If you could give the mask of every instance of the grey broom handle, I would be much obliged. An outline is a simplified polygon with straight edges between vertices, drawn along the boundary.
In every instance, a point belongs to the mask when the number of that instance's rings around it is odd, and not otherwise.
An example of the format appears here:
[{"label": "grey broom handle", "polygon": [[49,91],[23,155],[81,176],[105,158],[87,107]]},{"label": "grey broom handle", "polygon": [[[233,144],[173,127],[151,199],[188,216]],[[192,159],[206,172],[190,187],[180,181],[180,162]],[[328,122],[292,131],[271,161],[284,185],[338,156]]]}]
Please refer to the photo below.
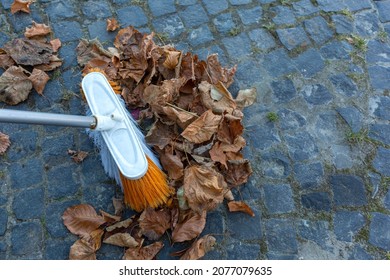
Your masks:
[{"label": "grey broom handle", "polygon": [[96,118],[92,116],[84,116],[61,114],[50,113],[36,112],[24,111],[5,109],[0,109],[0,122],[10,123],[29,124],[48,125],[73,127],[92,128],[96,127]]}]

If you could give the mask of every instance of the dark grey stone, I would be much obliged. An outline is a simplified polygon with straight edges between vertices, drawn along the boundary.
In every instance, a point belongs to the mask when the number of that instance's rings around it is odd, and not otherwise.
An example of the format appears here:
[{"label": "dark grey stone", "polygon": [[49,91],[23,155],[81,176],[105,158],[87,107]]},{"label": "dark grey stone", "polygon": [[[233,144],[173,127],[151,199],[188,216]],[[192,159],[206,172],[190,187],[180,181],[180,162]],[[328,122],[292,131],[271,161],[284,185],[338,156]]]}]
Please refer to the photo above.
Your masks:
[{"label": "dark grey stone", "polygon": [[258,258],[260,251],[260,245],[256,244],[246,244],[241,242],[233,241],[233,242],[226,244],[227,260],[254,260]]},{"label": "dark grey stone", "polygon": [[232,15],[231,13],[224,13],[226,14],[221,14],[217,16],[213,19],[214,26],[215,26],[218,32],[223,34],[228,35],[230,31],[234,29],[236,26],[233,20]]},{"label": "dark grey stone", "polygon": [[346,122],[354,133],[355,133],[361,130],[363,125],[363,117],[360,111],[355,107],[350,106],[352,107],[337,108],[336,110]]},{"label": "dark grey stone", "polygon": [[350,58],[350,54],[353,50],[353,46],[348,43],[344,41],[333,41],[321,47],[320,51],[323,57],[327,59],[348,59]]},{"label": "dark grey stone", "polygon": [[376,170],[380,173],[385,176],[390,176],[390,165],[388,164],[390,161],[390,150],[382,147],[379,147],[377,151],[377,153],[373,161],[373,165]]},{"label": "dark grey stone", "polygon": [[0,259],[2,260],[6,260],[6,256],[7,244],[3,242],[0,242]]},{"label": "dark grey stone", "polygon": [[[91,39],[95,39],[96,38],[101,42],[114,42],[115,37],[117,33],[111,32],[107,32],[106,27],[107,29],[107,24],[105,20],[101,20],[103,21],[98,21],[94,22],[88,26],[88,32]],[[73,53],[76,54],[76,53],[73,48]]]},{"label": "dark grey stone", "polygon": [[319,188],[320,183],[323,178],[324,173],[323,166],[321,162],[317,162],[315,163],[309,163],[311,164],[304,163],[296,164],[294,167],[294,171],[295,177],[299,184],[302,189],[315,189]]},{"label": "dark grey stone", "polygon": [[176,14],[164,17],[153,20],[153,25],[155,29],[158,33],[168,34],[170,38],[174,38],[178,36],[183,33],[185,29],[183,23],[180,18],[177,14]]},{"label": "dark grey stone", "polygon": [[228,8],[228,4],[227,0],[218,0],[212,1],[202,0],[206,8],[207,12],[211,15],[215,15],[227,9]]},{"label": "dark grey stone", "polygon": [[8,35],[0,31],[0,45],[1,47],[7,42],[11,39]]},{"label": "dark grey stone", "polygon": [[309,133],[305,131],[306,132],[298,132],[291,134],[287,134],[285,137],[286,142],[290,155],[294,161],[301,161],[309,159],[316,157],[318,153],[318,149],[313,138]]},{"label": "dark grey stone", "polygon": [[12,3],[15,1],[11,0],[1,0],[1,4],[3,5],[4,9],[10,9],[12,5]]},{"label": "dark grey stone", "polygon": [[383,144],[390,145],[390,125],[388,124],[372,124],[369,129],[369,133],[368,136],[373,139],[382,142]]},{"label": "dark grey stone", "polygon": [[273,51],[265,55],[262,63],[268,72],[272,77],[277,77],[295,72],[296,70],[295,66],[293,65],[292,60],[284,49],[280,48],[278,49]]},{"label": "dark grey stone", "polygon": [[304,207],[312,210],[329,212],[331,209],[331,202],[329,194],[325,192],[318,192],[314,193],[304,194],[301,197],[301,202],[303,206]]},{"label": "dark grey stone", "polygon": [[195,4],[197,5],[190,6],[179,12],[179,15],[184,23],[185,27],[190,28],[196,27],[204,23],[208,22],[208,17],[206,13],[206,12],[200,4]]},{"label": "dark grey stone", "polygon": [[276,129],[274,125],[271,124],[267,125],[263,125],[247,127],[252,131],[251,136],[249,136],[249,141],[254,148],[262,149],[266,149],[276,144],[281,142],[281,140]]},{"label": "dark grey stone", "polygon": [[335,27],[336,33],[341,34],[349,34],[353,33],[353,25],[352,21],[349,17],[342,15],[336,15],[338,14],[330,16]]},{"label": "dark grey stone", "polygon": [[19,255],[33,254],[40,251],[42,247],[43,237],[43,233],[41,224],[37,222],[25,222],[23,223],[19,223],[15,225],[12,229],[11,234],[11,251],[13,255]]},{"label": "dark grey stone", "polygon": [[44,192],[43,188],[38,188],[36,189],[22,190],[20,193],[16,194],[12,205],[13,211],[17,219],[23,220],[26,219],[40,218],[44,212]]},{"label": "dark grey stone", "polygon": [[54,202],[48,204],[46,208],[46,216],[45,223],[46,229],[49,234],[51,238],[63,238],[72,235],[63,224],[62,216],[65,210],[69,207],[79,205],[81,201],[75,200],[70,201]]},{"label": "dark grey stone", "polygon": [[27,27],[31,27],[32,20],[33,21],[38,22],[42,22],[43,20],[40,14],[39,10],[35,5],[31,5],[33,6],[30,6],[30,13],[27,13],[19,12],[9,16],[9,20],[14,32],[18,32],[23,33]]},{"label": "dark grey stone", "polygon": [[388,63],[390,62],[390,46],[386,43],[382,42],[378,40],[370,40],[367,44],[367,48],[366,57],[367,63],[371,64]]},{"label": "dark grey stone", "polygon": [[376,6],[377,5],[379,16],[381,22],[389,22],[390,20],[390,1],[375,1]]},{"label": "dark grey stone", "polygon": [[366,223],[366,220],[362,213],[354,211],[339,211],[335,213],[334,220],[334,231],[337,239],[342,241],[351,242],[354,240],[354,236],[363,228]]},{"label": "dark grey stone", "polygon": [[252,30],[248,33],[250,38],[254,44],[256,48],[260,49],[262,51],[267,51],[270,49],[275,47],[276,45],[275,41],[271,34],[264,29],[255,29],[253,30]]},{"label": "dark grey stone", "polygon": [[53,29],[55,34],[56,34],[56,37],[60,39],[62,43],[64,43],[72,41],[77,41],[84,36],[81,27],[81,26],[78,22],[74,21],[60,21],[62,22],[57,22],[52,24]]},{"label": "dark grey stone", "polygon": [[251,207],[256,217],[253,217],[247,214],[238,212],[232,212],[226,217],[227,229],[232,238],[240,240],[258,240],[262,238],[261,219],[260,221],[261,214],[258,209]]},{"label": "dark grey stone", "polygon": [[5,234],[7,227],[8,219],[8,215],[6,210],[1,208],[0,209],[0,236],[3,236]]},{"label": "dark grey stone", "polygon": [[288,102],[295,98],[297,94],[295,87],[291,79],[282,79],[284,80],[274,81],[271,83],[271,87],[273,91],[274,95],[275,95],[279,102],[284,102],[282,103]]},{"label": "dark grey stone", "polygon": [[334,12],[341,11],[347,8],[347,7],[344,2],[340,1],[330,0],[317,0],[318,5],[319,9],[320,9],[326,12]]},{"label": "dark grey stone", "polygon": [[363,180],[360,177],[352,175],[332,175],[330,178],[330,184],[332,188],[334,197],[334,202],[335,206],[363,206],[367,204],[366,193]]},{"label": "dark grey stone", "polygon": [[214,40],[214,38],[208,26],[207,25],[203,25],[199,27],[195,29],[194,30],[193,28],[188,37],[188,41],[189,41],[191,46],[196,47],[199,45],[204,44],[210,42]]},{"label": "dark grey stone", "polygon": [[310,41],[302,27],[291,27],[293,28],[277,29],[276,32],[280,40],[285,47],[289,50],[291,50],[298,47],[304,47],[310,45]]},{"label": "dark grey stone", "polygon": [[390,190],[389,190],[386,195],[384,199],[384,202],[383,203],[385,207],[389,210],[390,210]]},{"label": "dark grey stone", "polygon": [[226,229],[225,226],[223,214],[222,216],[221,213],[217,211],[211,211],[213,212],[208,212],[207,215],[206,224],[204,230],[202,231],[202,235],[211,234],[215,237],[218,243],[223,242],[221,241],[225,238],[224,237],[223,235]]},{"label": "dark grey stone", "polygon": [[386,90],[390,89],[389,78],[390,80],[390,68],[382,66],[372,66],[368,68],[368,71],[371,82],[371,84],[375,90]]},{"label": "dark grey stone", "polygon": [[120,24],[124,26],[128,26],[131,25],[137,27],[143,26],[147,24],[148,23],[148,19],[145,13],[141,7],[137,6],[128,6],[119,9],[116,11],[119,23]]},{"label": "dark grey stone", "polygon": [[100,1],[90,0],[82,4],[82,11],[85,17],[89,19],[100,19],[112,17],[112,14],[108,4],[106,1]]},{"label": "dark grey stone", "polygon": [[329,222],[320,220],[319,221],[301,220],[301,222],[298,227],[299,233],[301,237],[301,238],[312,241],[318,245],[323,249],[326,250],[330,250],[330,237]]},{"label": "dark grey stone", "polygon": [[357,244],[353,249],[351,253],[348,258],[350,260],[374,260],[375,258],[371,255],[363,248],[359,245]]},{"label": "dark grey stone", "polygon": [[238,10],[238,13],[241,20],[245,25],[255,24],[259,24],[260,20],[261,22],[262,14],[262,8],[260,7],[253,7],[255,8],[248,9]]},{"label": "dark grey stone", "polygon": [[306,118],[300,114],[294,111],[284,108],[277,112],[279,119],[279,123],[282,130],[292,130],[297,129],[306,125]]},{"label": "dark grey stone", "polygon": [[262,161],[262,168],[265,176],[270,178],[281,179],[285,178],[289,175],[291,171],[290,162],[287,156],[278,151],[272,151],[274,152],[269,152],[261,155]]},{"label": "dark grey stone", "polygon": [[239,5],[248,4],[252,2],[252,0],[229,0],[229,2],[233,5]]},{"label": "dark grey stone", "polygon": [[289,255],[298,253],[298,245],[296,237],[296,231],[295,226],[292,220],[282,219],[270,219],[265,222],[267,248],[268,246],[268,253],[276,253]]},{"label": "dark grey stone", "polygon": [[370,225],[369,243],[373,245],[388,251],[390,251],[390,216],[380,213],[376,212],[372,213],[372,219]]},{"label": "dark grey stone", "polygon": [[308,16],[318,12],[318,8],[312,4],[313,3],[309,0],[303,0],[296,2],[292,3],[294,11],[297,16]]},{"label": "dark grey stone", "polygon": [[266,254],[267,260],[279,260],[277,261],[284,260],[296,260],[298,259],[298,255],[296,254],[291,254],[273,253],[271,252]]},{"label": "dark grey stone", "polygon": [[63,198],[63,197],[75,195],[79,189],[79,183],[73,179],[73,169],[70,167],[58,166],[60,167],[55,167],[51,169],[47,172],[48,184],[48,197],[55,199]]},{"label": "dark grey stone", "polygon": [[[77,58],[77,54],[75,50],[79,42],[70,42],[66,44],[65,44],[59,49],[58,53],[60,58],[62,57],[62,58],[66,57],[66,59],[63,59],[63,63],[62,65],[63,69],[68,69],[66,68],[74,67],[78,65]],[[62,100],[63,94],[58,88],[60,86],[59,81],[60,80],[48,80],[50,81],[46,84],[45,91],[46,92],[45,96],[49,98],[54,103],[58,103]],[[93,36],[90,32],[90,37],[93,38]],[[99,36],[101,36],[100,33]]]},{"label": "dark grey stone", "polygon": [[296,19],[294,14],[290,7],[284,6],[275,6],[270,9],[271,14],[273,15],[272,20],[275,24],[280,25],[289,25],[294,24],[296,23]]},{"label": "dark grey stone", "polygon": [[243,200],[247,201],[258,200],[263,198],[259,185],[259,179],[254,176],[250,176],[247,183],[246,184],[235,191],[233,191],[234,198],[235,197],[242,197]]},{"label": "dark grey stone", "polygon": [[318,142],[322,142],[323,144],[327,145],[334,144],[331,146],[339,144],[340,139],[345,139],[345,134],[341,133],[337,123],[338,121],[338,115],[335,111],[331,110],[332,111],[326,111],[318,116],[315,126],[317,130],[316,135],[318,139]]},{"label": "dark grey stone", "polygon": [[75,17],[77,14],[73,0],[69,1],[70,0],[63,0],[59,1],[52,1],[45,10],[51,22],[55,22]]},{"label": "dark grey stone", "polygon": [[332,76],[329,78],[335,88],[337,93],[350,97],[358,95],[359,91],[355,83],[346,75],[344,73],[340,73]]},{"label": "dark grey stone", "polygon": [[371,198],[375,198],[378,192],[380,187],[381,187],[381,176],[378,174],[373,172],[369,172],[368,175],[369,181],[370,179],[370,184],[372,187],[373,188],[371,192]]},{"label": "dark grey stone", "polygon": [[162,0],[156,1],[152,0],[148,0],[148,4],[153,16],[156,17],[176,12],[175,1],[176,0]]},{"label": "dark grey stone", "polygon": [[274,2],[277,0],[258,0],[258,2],[260,2],[262,4],[269,4]]},{"label": "dark grey stone", "polygon": [[112,199],[116,194],[121,192],[120,187],[116,187],[116,185],[112,184],[102,183],[97,184],[84,186],[83,186],[82,190],[84,198],[84,202],[92,205],[98,209],[101,209],[112,214],[114,210],[112,204]]},{"label": "dark grey stone", "polygon": [[21,189],[27,186],[32,186],[41,183],[43,179],[43,172],[44,174],[43,166],[43,162],[39,159],[29,159],[25,164],[17,163],[9,167],[12,185],[10,186],[14,189]]},{"label": "dark grey stone", "polygon": [[42,142],[43,159],[46,164],[50,166],[55,166],[61,164],[70,157],[66,154],[66,149],[74,149],[74,136],[67,133],[63,130],[59,130],[57,135],[51,136],[46,137]]},{"label": "dark grey stone", "polygon": [[377,14],[377,13],[370,11],[371,12],[366,12],[360,13],[355,15],[355,22],[354,20],[356,32],[359,36],[365,37],[369,37],[373,36],[380,30],[379,21]]},{"label": "dark grey stone", "polygon": [[316,74],[324,69],[325,65],[325,64],[320,54],[316,49],[312,48],[308,50],[299,55],[298,57],[294,59],[297,69],[301,72],[303,76],[308,77],[312,77]]},{"label": "dark grey stone", "polygon": [[8,160],[13,161],[11,162],[16,162],[27,157],[31,156],[36,152],[37,148],[38,133],[33,130],[21,130],[10,135],[10,140],[12,144],[7,152]]},{"label": "dark grey stone", "polygon": [[292,191],[291,186],[287,184],[281,184],[277,185],[265,185],[264,188],[265,205],[269,214],[276,214],[287,213],[294,212],[295,208]]},{"label": "dark grey stone", "polygon": [[45,240],[46,246],[45,245],[44,259],[47,260],[68,260],[69,258],[70,247],[72,246],[75,241],[75,240],[52,239],[50,239],[52,238]]},{"label": "dark grey stone", "polygon": [[[62,72],[62,78],[63,78],[66,89],[67,89],[74,93],[79,91],[80,87],[81,79],[82,77],[80,72],[78,73],[71,69]],[[76,100],[80,101],[79,99],[74,96],[73,95],[69,101],[70,102],[72,102],[72,100]],[[71,110],[75,109],[73,107],[69,109]]]},{"label": "dark grey stone", "polygon": [[329,28],[327,23],[323,17],[319,16],[312,18],[304,21],[304,25],[306,30],[309,34],[311,39],[315,41],[318,44],[323,44],[331,38],[333,37],[333,31]]},{"label": "dark grey stone", "polygon": [[[252,51],[251,46],[250,40],[247,34],[245,33],[240,33],[239,35],[232,37],[227,37],[222,39],[222,41],[227,51],[229,56],[233,59],[239,59],[250,56]],[[241,46],[238,49],[237,46]]]},{"label": "dark grey stone", "polygon": [[386,96],[382,96],[378,98],[376,102],[376,106],[373,112],[374,116],[375,116],[380,119],[385,120],[390,120],[390,97]]},{"label": "dark grey stone", "polygon": [[370,0],[358,0],[360,1],[352,0],[344,0],[344,2],[348,10],[354,12],[365,9],[369,9],[372,7],[371,2]]},{"label": "dark grey stone", "polygon": [[177,1],[178,6],[179,5],[186,6],[195,4],[197,1],[198,0],[179,0],[181,1]]},{"label": "dark grey stone", "polygon": [[306,101],[310,104],[315,105],[323,105],[329,103],[333,98],[333,97],[329,91],[324,85],[320,84],[317,84],[313,85],[307,85],[303,87],[301,93]]}]

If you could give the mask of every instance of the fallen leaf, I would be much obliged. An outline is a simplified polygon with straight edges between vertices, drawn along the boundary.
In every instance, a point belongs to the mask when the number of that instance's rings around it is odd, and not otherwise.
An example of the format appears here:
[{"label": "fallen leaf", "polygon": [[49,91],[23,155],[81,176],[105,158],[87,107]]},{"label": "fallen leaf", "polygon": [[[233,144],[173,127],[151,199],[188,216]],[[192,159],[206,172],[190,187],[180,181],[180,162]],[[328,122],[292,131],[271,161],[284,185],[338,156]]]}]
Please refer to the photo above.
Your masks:
[{"label": "fallen leaf", "polygon": [[211,81],[210,82],[215,85],[219,83],[219,82],[223,83],[225,87],[229,87],[233,82],[233,78],[236,72],[237,68],[237,66],[235,66],[229,69],[225,68],[222,67],[218,59],[218,55],[216,54],[212,54],[207,57],[207,71],[209,75]]},{"label": "fallen leaf", "polygon": [[84,159],[88,156],[88,152],[82,151],[77,151],[69,149],[68,150],[68,154],[72,156],[71,157],[76,163],[80,163],[84,161]]},{"label": "fallen leaf", "polygon": [[88,238],[91,232],[99,228],[105,221],[103,217],[98,215],[95,210],[91,205],[87,204],[81,204],[67,208],[62,217],[64,225],[68,228],[68,230],[74,234],[78,235],[83,238]]},{"label": "fallen leaf", "polygon": [[204,211],[200,214],[194,211],[190,211],[184,220],[176,224],[173,230],[172,235],[172,240],[174,243],[178,242],[182,242],[194,239],[202,232],[205,226],[206,222],[206,211]]},{"label": "fallen leaf", "polygon": [[9,137],[8,135],[1,132],[0,133],[0,155],[4,155],[7,150],[9,147],[11,143],[9,139]]},{"label": "fallen leaf", "polygon": [[53,54],[52,48],[51,48],[50,44],[40,42],[40,41],[23,38],[16,38],[6,43],[3,48],[12,58],[17,64],[23,65],[36,66],[34,65],[48,64],[51,62],[51,58]]},{"label": "fallen leaf", "polygon": [[215,115],[210,109],[204,113],[196,120],[189,124],[185,130],[180,135],[189,141],[198,144],[210,140],[212,136],[216,133],[220,122],[223,117],[219,115]]},{"label": "fallen leaf", "polygon": [[113,201],[114,210],[115,215],[120,216],[121,216],[123,212],[125,209],[125,207],[123,199],[120,199],[113,197],[112,201]]},{"label": "fallen leaf", "polygon": [[24,32],[25,37],[30,38],[38,36],[44,36],[49,34],[53,31],[51,29],[48,25],[41,23],[43,24],[36,23],[34,20],[32,23],[32,27],[26,27],[26,29],[25,34]]},{"label": "fallen leaf", "polygon": [[252,210],[245,202],[241,201],[229,201],[228,203],[228,207],[230,212],[243,212],[253,217],[255,216],[254,212]]},{"label": "fallen leaf", "polygon": [[209,235],[206,235],[201,238],[195,241],[189,249],[181,256],[180,260],[197,260],[201,258],[208,252],[212,249],[216,242],[216,240],[213,236]]},{"label": "fallen leaf", "polygon": [[139,243],[128,233],[116,233],[103,240],[103,243],[109,244],[122,247],[128,247],[126,248],[133,247],[138,247],[139,245]]},{"label": "fallen leaf", "polygon": [[72,260],[96,260],[96,251],[93,245],[86,241],[82,239],[79,239],[71,246],[69,255],[69,259]]},{"label": "fallen leaf", "polygon": [[180,158],[177,154],[172,154],[171,152],[172,148],[169,146],[167,146],[164,151],[160,153],[160,161],[165,171],[166,170],[167,172],[170,179],[171,177],[174,181],[175,180],[182,178],[184,174],[183,170],[184,168],[183,164]]},{"label": "fallen leaf", "polygon": [[166,58],[163,64],[163,66],[169,69],[175,69],[179,62],[180,57],[182,52],[174,50],[169,50],[167,51],[166,52]]},{"label": "fallen leaf", "polygon": [[107,27],[106,28],[107,31],[114,31],[120,27],[118,21],[114,18],[110,18],[106,20]]},{"label": "fallen leaf", "polygon": [[249,88],[251,89],[239,90],[239,91],[235,101],[239,109],[242,109],[251,105],[256,101],[257,93],[257,92],[256,88]]},{"label": "fallen leaf", "polygon": [[14,14],[19,11],[25,12],[26,13],[30,13],[30,8],[29,6],[35,1],[33,0],[16,0],[12,3],[11,8],[11,13]]},{"label": "fallen leaf", "polygon": [[53,52],[57,52],[62,45],[61,41],[59,41],[61,40],[57,38],[55,39],[49,41],[51,42],[49,42],[52,47]]},{"label": "fallen leaf", "polygon": [[158,252],[163,248],[164,244],[161,242],[155,242],[155,243],[139,248],[131,248],[127,249],[123,257],[123,260],[150,260],[154,259]]},{"label": "fallen leaf", "polygon": [[39,93],[37,94],[43,95],[43,91],[46,85],[46,84],[50,79],[50,77],[43,71],[39,69],[34,68],[31,75],[27,78],[32,82],[34,89]]},{"label": "fallen leaf", "polygon": [[43,64],[35,65],[35,68],[46,72],[51,71],[61,66],[62,64],[62,60],[56,55],[52,55],[49,60],[49,63],[45,64]]},{"label": "fallen leaf", "polygon": [[139,219],[139,225],[141,229],[141,233],[151,240],[156,240],[160,238],[164,234],[166,230],[170,228],[170,222],[171,218],[170,211],[166,208],[158,210],[155,210],[151,208],[146,208],[142,213]]},{"label": "fallen leaf", "polygon": [[133,222],[134,222],[132,218],[129,218],[124,220],[116,223],[105,228],[105,229],[107,232],[111,232],[117,229],[123,228],[124,229],[128,228]]},{"label": "fallen leaf", "polygon": [[0,49],[0,67],[6,69],[15,64],[15,61],[2,49]]},{"label": "fallen leaf", "polygon": [[102,210],[99,210],[100,213],[105,221],[106,222],[109,224],[115,223],[120,221],[121,217],[114,215],[108,213]]},{"label": "fallen leaf", "polygon": [[227,171],[224,171],[224,177],[229,186],[235,187],[243,184],[246,183],[249,177],[252,173],[253,172],[250,164],[249,160],[245,159],[241,160],[231,160],[227,161],[228,167]]},{"label": "fallen leaf", "polygon": [[177,137],[172,128],[172,126],[168,126],[157,120],[153,125],[151,129],[150,129],[145,137],[146,142],[151,146],[155,146],[162,150],[174,139]]},{"label": "fallen leaf", "polygon": [[228,168],[227,163],[227,157],[223,149],[224,148],[221,148],[222,143],[220,142],[216,142],[213,146],[211,150],[209,152],[210,156],[213,161],[221,163],[226,169]]},{"label": "fallen leaf", "polygon": [[194,165],[186,168],[184,172],[184,181],[183,185],[184,191],[184,195],[187,201],[190,208],[196,212],[201,213],[206,210],[207,211],[215,209],[217,205],[223,201],[223,195],[225,187],[222,175],[213,169],[205,166],[200,165]]},{"label": "fallen leaf", "polygon": [[106,61],[108,63],[110,62],[112,57],[112,53],[104,49],[104,48],[98,40],[91,40],[89,41],[84,39],[80,41],[80,42],[76,48],[77,58],[77,62],[82,66],[84,66],[88,64],[90,60],[94,59],[98,59]]},{"label": "fallen leaf", "polygon": [[26,100],[33,86],[32,82],[28,78],[24,72],[23,68],[19,66],[10,66],[0,77],[0,101],[4,102],[11,105],[15,105]]}]

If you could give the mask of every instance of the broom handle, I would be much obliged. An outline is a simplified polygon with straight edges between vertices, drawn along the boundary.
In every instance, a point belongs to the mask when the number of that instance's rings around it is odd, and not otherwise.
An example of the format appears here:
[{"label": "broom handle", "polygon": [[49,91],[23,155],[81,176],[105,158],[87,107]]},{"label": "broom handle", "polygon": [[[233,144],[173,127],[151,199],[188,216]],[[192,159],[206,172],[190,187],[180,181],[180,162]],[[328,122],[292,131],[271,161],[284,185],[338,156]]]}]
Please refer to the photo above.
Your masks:
[{"label": "broom handle", "polygon": [[0,122],[10,123],[31,124],[45,125],[64,126],[72,127],[93,128],[95,127],[97,122],[94,116],[84,116],[61,114],[50,113],[36,112],[24,111],[4,109],[0,109]]}]

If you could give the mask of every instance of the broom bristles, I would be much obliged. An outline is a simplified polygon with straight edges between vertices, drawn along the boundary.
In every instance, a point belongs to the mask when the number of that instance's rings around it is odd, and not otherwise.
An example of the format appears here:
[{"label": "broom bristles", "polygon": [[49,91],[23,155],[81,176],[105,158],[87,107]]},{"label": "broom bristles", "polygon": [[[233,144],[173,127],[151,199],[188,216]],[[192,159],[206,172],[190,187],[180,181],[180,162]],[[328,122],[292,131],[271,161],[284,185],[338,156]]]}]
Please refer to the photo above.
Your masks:
[{"label": "broom bristles", "polygon": [[172,193],[172,189],[168,186],[166,176],[158,166],[147,156],[148,165],[148,169],[145,175],[139,179],[134,180],[126,178],[120,171],[121,180],[124,196],[124,200],[125,204],[134,210],[138,212],[142,211],[148,207],[156,208],[166,203],[169,197]]}]

